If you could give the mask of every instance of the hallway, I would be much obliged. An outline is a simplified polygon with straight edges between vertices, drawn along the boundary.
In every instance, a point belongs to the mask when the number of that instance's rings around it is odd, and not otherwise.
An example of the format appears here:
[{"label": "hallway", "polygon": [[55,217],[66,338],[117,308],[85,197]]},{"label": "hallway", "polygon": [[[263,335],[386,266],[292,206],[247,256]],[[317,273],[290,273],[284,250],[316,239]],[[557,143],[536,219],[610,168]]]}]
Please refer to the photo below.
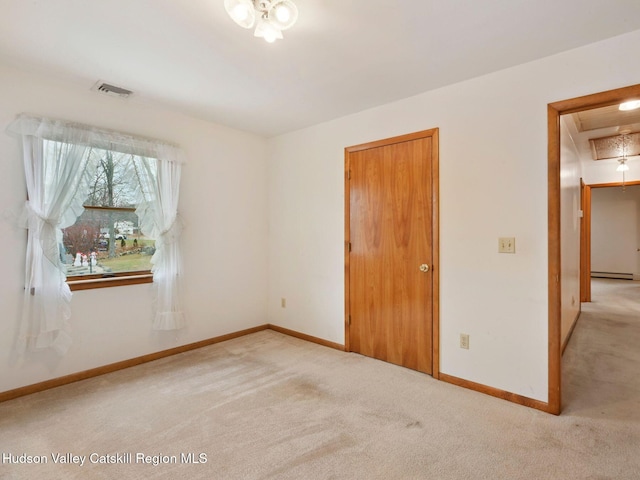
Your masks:
[{"label": "hallway", "polygon": [[592,279],[592,303],[582,303],[582,312],[563,357],[563,414],[577,417],[614,419],[638,423],[640,433],[640,281],[604,279]]}]

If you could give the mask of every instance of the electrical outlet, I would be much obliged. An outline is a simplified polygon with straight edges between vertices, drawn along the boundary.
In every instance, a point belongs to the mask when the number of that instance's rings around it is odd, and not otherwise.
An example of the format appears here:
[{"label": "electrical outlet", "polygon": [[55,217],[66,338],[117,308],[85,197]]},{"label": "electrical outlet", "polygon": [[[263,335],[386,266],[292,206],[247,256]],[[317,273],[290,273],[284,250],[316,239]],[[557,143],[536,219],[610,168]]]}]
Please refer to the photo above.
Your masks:
[{"label": "electrical outlet", "polygon": [[467,334],[460,334],[460,348],[465,349],[469,349],[469,335]]},{"label": "electrical outlet", "polygon": [[286,298],[281,298],[281,308],[286,308]]},{"label": "electrical outlet", "polygon": [[515,237],[500,237],[499,240],[499,253],[515,253]]}]

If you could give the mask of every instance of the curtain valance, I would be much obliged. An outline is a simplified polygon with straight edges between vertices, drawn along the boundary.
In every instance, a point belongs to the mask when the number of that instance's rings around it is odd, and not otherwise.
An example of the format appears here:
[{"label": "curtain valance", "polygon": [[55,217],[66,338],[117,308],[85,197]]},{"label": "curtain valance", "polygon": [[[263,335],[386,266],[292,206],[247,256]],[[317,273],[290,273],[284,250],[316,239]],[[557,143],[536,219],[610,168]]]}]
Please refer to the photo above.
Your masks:
[{"label": "curtain valance", "polygon": [[180,163],[185,163],[185,156],[180,148],[167,142],[95,127],[88,125],[56,119],[34,116],[27,114],[21,114],[7,127],[7,132],[13,135],[28,136],[48,140],[114,151],[146,157],[156,158],[171,162]]}]

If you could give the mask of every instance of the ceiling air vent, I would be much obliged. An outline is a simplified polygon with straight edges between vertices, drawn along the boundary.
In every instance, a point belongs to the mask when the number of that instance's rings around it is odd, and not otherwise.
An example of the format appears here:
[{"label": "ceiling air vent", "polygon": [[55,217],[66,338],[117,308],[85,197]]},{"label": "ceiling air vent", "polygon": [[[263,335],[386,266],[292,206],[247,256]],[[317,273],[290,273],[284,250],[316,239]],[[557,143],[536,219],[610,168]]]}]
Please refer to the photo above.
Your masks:
[{"label": "ceiling air vent", "polygon": [[114,97],[123,98],[127,98],[133,94],[133,92],[127,89],[120,87],[115,86],[101,81],[98,81],[92,88],[93,91],[96,91],[102,94]]}]

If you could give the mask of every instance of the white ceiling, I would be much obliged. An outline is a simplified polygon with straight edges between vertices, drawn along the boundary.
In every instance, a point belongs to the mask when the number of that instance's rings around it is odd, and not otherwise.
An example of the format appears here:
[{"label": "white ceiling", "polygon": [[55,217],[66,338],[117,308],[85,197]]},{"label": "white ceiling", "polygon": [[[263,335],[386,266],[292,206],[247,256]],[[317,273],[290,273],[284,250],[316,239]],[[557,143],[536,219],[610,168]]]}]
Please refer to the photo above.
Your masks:
[{"label": "white ceiling", "polygon": [[625,130],[634,131],[640,123],[640,109],[623,111],[619,110],[619,105],[614,105],[572,113],[578,132],[584,132],[591,131],[613,127],[618,127],[619,133]]},{"label": "white ceiling", "polygon": [[[569,133],[577,149],[583,168],[588,168],[590,163],[594,161],[616,164],[617,159],[595,160],[589,140],[622,135],[623,133],[640,132],[640,110],[626,111],[618,111],[618,105],[614,105],[570,114],[564,115],[568,122]],[[635,156],[630,153],[630,157]]]},{"label": "white ceiling", "polygon": [[137,96],[128,101],[158,102],[194,116],[270,137],[483,74],[502,69],[624,33],[640,28],[640,0],[296,0],[300,11],[299,21],[282,40],[270,45],[234,24],[224,11],[223,0],[0,0],[0,62],[48,75],[87,89],[100,80],[135,91]]}]

